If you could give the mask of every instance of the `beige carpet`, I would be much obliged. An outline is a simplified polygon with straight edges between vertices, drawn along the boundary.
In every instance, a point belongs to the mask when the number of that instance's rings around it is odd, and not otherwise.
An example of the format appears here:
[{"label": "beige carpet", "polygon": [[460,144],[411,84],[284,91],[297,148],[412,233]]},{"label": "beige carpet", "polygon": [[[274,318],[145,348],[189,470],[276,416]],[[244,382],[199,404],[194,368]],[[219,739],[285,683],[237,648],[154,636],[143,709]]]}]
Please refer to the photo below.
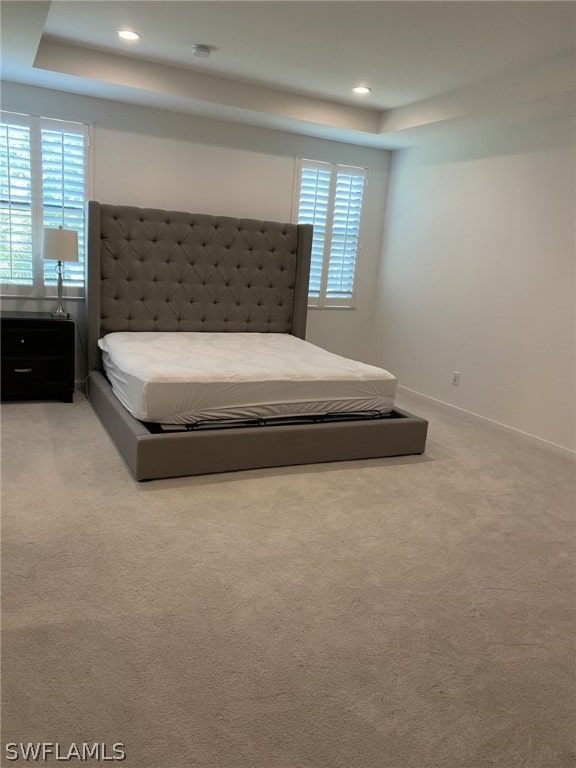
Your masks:
[{"label": "beige carpet", "polygon": [[86,401],[2,405],[2,452],[3,732],[2,765],[23,765],[6,759],[5,742],[59,742],[65,752],[72,743],[123,743],[130,768],[567,768],[574,765],[574,545],[575,473],[572,461],[529,440],[443,408],[404,397],[400,404],[432,419],[426,456],[271,470],[135,484]]}]

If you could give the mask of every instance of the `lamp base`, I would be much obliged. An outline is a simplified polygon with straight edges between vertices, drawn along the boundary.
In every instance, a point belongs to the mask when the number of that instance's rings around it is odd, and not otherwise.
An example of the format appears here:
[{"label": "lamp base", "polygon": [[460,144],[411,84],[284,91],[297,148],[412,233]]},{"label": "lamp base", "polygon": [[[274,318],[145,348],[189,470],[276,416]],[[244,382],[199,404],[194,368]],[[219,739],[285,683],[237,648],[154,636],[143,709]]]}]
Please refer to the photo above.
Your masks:
[{"label": "lamp base", "polygon": [[50,313],[52,318],[68,319],[70,316],[68,312],[64,309],[62,301],[63,287],[63,268],[62,261],[58,259],[57,266],[57,294],[58,300],[56,309]]},{"label": "lamp base", "polygon": [[64,310],[60,310],[58,307],[57,309],[51,312],[51,317],[57,319],[68,319],[70,318],[70,314]]}]

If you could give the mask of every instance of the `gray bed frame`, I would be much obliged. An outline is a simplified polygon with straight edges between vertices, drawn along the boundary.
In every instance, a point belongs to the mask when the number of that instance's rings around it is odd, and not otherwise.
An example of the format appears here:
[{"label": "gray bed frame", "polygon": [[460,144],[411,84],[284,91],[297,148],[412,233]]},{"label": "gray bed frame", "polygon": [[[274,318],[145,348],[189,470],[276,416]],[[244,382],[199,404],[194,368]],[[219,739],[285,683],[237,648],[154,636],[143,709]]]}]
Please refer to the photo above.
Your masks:
[{"label": "gray bed frame", "polygon": [[101,204],[88,202],[87,307],[88,398],[136,480],[144,480],[259,468],[424,453],[428,421],[398,409],[387,419],[237,428],[152,434],[144,424],[131,416],[114,394],[102,370],[98,341],[101,336],[116,331],[276,332],[305,337],[312,226]]}]

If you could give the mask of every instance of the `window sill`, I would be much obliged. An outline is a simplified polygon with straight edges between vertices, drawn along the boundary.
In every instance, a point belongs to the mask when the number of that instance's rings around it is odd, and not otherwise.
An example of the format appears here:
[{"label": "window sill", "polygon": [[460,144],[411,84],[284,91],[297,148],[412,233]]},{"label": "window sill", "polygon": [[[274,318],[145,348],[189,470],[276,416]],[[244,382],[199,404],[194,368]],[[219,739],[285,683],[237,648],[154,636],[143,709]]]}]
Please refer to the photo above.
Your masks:
[{"label": "window sill", "polygon": [[[48,301],[53,302],[57,300],[57,294],[41,296],[29,294],[6,293],[0,290],[0,298],[4,300],[16,300],[39,301],[37,302]],[[62,298],[64,302],[73,301],[84,301],[86,296],[68,296],[64,294]]]}]

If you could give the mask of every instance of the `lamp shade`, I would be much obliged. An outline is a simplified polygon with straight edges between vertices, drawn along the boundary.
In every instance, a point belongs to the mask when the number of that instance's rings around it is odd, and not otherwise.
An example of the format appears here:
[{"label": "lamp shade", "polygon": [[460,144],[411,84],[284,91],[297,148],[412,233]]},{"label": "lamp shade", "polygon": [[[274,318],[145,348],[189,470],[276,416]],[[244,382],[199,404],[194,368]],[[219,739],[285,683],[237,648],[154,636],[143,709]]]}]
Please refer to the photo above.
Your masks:
[{"label": "lamp shade", "polygon": [[49,228],[44,228],[43,233],[42,258],[46,260],[50,260],[72,262],[78,262],[78,231],[72,230]]}]

